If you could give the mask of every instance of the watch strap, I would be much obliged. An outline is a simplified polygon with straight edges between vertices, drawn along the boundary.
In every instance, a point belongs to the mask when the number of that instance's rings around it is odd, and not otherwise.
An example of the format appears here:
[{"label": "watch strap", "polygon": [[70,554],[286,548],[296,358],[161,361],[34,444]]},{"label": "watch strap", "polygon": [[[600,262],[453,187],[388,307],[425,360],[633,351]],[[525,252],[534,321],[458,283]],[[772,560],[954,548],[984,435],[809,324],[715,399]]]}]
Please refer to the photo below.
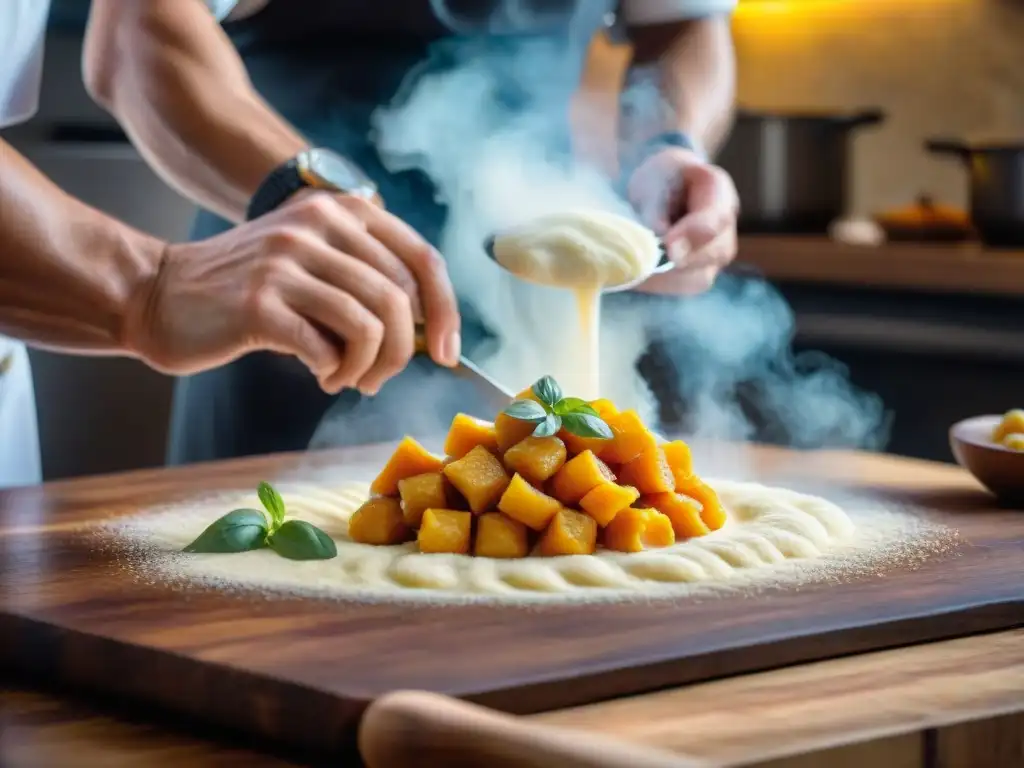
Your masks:
[{"label": "watch strap", "polygon": [[257,190],[250,200],[246,213],[246,220],[250,221],[266,214],[278,208],[293,195],[309,185],[302,179],[297,160],[293,158],[279,166],[269,173],[261,183]]}]

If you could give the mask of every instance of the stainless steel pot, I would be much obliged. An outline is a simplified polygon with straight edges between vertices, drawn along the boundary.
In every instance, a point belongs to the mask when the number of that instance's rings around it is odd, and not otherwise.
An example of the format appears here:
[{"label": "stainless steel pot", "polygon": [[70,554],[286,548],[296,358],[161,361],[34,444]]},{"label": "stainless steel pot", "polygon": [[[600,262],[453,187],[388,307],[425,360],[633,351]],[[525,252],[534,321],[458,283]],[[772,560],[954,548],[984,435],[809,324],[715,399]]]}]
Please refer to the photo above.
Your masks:
[{"label": "stainless steel pot", "polygon": [[953,155],[966,163],[969,175],[970,215],[972,223],[985,244],[995,247],[1024,247],[1024,143],[970,143],[962,140],[933,139],[925,142],[926,149],[934,154]]},{"label": "stainless steel pot", "polygon": [[716,160],[734,178],[741,202],[739,230],[746,233],[826,233],[830,223],[848,212],[850,139],[855,128],[882,123],[885,114],[879,109],[866,109],[848,114],[814,113],[777,113],[740,111],[728,140]]}]

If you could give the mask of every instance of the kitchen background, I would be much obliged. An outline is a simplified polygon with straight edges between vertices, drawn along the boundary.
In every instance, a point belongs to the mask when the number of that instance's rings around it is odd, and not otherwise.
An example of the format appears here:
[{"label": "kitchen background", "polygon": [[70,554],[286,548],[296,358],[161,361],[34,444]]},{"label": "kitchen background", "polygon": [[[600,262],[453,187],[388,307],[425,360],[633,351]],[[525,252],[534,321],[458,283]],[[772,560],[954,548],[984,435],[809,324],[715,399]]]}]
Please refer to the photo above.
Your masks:
[{"label": "kitchen background", "polygon": [[[885,112],[885,122],[851,132],[846,211],[862,216],[911,204],[921,192],[957,209],[969,206],[966,164],[926,153],[922,142],[933,136],[1024,141],[1024,1],[1008,0],[743,0],[733,20],[738,62],[738,101],[742,108],[761,111],[850,112],[873,107]],[[795,246],[792,239],[745,237],[739,258],[757,265],[782,289],[797,313],[797,348],[822,348],[848,365],[858,385],[878,392],[895,412],[892,451],[948,461],[944,430],[957,418],[1024,404],[1024,248],[987,257],[960,245],[935,246],[934,261],[922,250],[854,248],[806,236]],[[88,0],[54,0],[41,111],[33,122],[3,135],[69,192],[143,229],[174,240],[185,236],[193,209],[152,174],[83,91],[80,68],[81,38]],[[131,361],[78,359],[33,351],[45,472],[48,479],[162,463],[171,382]],[[607,160],[614,130],[614,94],[629,48],[596,40],[580,98],[574,107],[583,151]],[[954,275],[977,275],[990,268],[989,289],[977,289]]]}]

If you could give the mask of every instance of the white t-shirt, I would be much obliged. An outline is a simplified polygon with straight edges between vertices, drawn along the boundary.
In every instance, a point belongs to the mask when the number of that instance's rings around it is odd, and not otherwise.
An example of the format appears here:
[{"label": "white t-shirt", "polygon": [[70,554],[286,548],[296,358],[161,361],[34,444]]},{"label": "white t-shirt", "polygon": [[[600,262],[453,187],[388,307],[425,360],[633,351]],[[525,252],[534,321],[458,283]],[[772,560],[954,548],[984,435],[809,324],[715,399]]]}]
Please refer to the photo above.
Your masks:
[{"label": "white t-shirt", "polygon": [[44,39],[50,0],[0,0],[0,128],[30,119],[37,111],[42,72]]}]

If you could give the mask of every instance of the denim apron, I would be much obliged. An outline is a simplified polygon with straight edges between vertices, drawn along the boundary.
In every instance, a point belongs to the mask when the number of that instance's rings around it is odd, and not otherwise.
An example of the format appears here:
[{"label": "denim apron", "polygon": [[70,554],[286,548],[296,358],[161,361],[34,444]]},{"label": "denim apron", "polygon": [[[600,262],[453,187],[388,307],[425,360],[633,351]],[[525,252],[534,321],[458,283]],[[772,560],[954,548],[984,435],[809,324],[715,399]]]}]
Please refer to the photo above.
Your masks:
[{"label": "denim apron", "polygon": [[[272,0],[251,17],[224,24],[260,94],[316,146],[328,147],[352,159],[375,180],[389,209],[437,246],[446,220],[446,207],[435,200],[433,184],[419,171],[388,173],[370,137],[371,115],[378,106],[389,104],[411,76],[447,70],[467,60],[487,61],[501,84],[492,95],[496,106],[513,114],[541,99],[566,107],[578,84],[587,44],[613,5],[611,0],[535,0],[516,4],[543,11],[541,27],[481,35],[467,15],[447,12],[461,8],[477,11],[489,4],[483,0],[393,0],[375,3],[364,0]],[[352,389],[333,397],[322,392],[313,377],[292,359],[269,353],[253,353],[227,366],[179,380],[174,397],[169,454],[170,464],[229,458],[331,445],[352,445],[395,439],[403,434],[433,431],[459,411],[491,416],[464,381],[425,358],[415,358],[406,370],[385,384],[375,398],[365,398]],[[524,75],[514,64],[521,45],[536,44],[541,38],[564,55],[542,78]],[[482,355],[492,335],[462,298],[463,352],[471,357]],[[228,230],[230,223],[204,210],[197,217],[191,235],[196,240]],[[552,126],[543,137],[555,154],[568,152],[568,122]],[[429,418],[410,413],[410,403],[432,402]]]}]

